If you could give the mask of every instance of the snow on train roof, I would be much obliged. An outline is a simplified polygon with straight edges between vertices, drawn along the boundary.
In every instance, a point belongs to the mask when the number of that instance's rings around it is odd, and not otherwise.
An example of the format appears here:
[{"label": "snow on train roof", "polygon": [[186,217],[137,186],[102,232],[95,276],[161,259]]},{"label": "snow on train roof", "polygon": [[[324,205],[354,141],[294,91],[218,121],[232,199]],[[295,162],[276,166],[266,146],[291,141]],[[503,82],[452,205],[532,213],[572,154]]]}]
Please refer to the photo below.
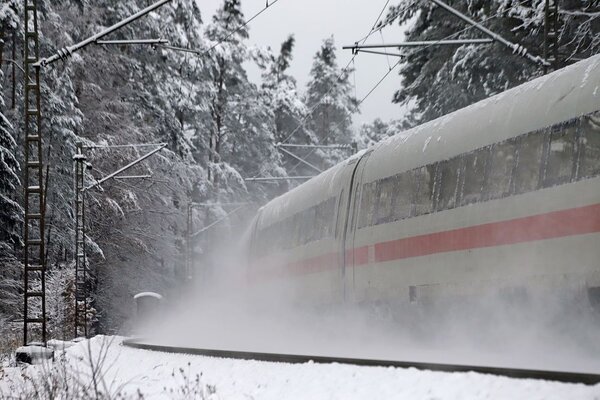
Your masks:
[{"label": "snow on train roof", "polygon": [[541,77],[419,126],[395,135],[375,145],[363,177],[366,182],[408,170],[508,139],[512,137],[561,122],[583,114],[589,113],[600,109],[600,56],[596,56]]},{"label": "snow on train roof", "polygon": [[339,188],[337,184],[341,176],[345,166],[350,162],[361,157],[365,150],[361,151],[349,158],[323,172],[284,194],[272,200],[261,209],[262,215],[260,225],[268,225],[270,221],[279,219],[279,215],[283,213],[286,215],[292,214],[339,194]]},{"label": "snow on train roof", "polygon": [[[366,182],[408,170],[495,143],[517,135],[567,120],[573,117],[600,109],[600,54],[536,79],[414,128],[399,133],[374,145],[363,178]],[[262,208],[264,224],[277,219],[281,213],[290,214],[338,194],[340,188],[335,185],[347,165],[365,154],[363,150],[290,191],[274,199]]]}]

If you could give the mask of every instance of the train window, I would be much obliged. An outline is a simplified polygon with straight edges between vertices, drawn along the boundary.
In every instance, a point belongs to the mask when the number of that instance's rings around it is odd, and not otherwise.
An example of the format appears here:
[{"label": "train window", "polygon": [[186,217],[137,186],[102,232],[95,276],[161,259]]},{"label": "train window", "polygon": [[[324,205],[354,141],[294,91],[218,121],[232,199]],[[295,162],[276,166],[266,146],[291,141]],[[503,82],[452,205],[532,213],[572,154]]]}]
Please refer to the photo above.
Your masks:
[{"label": "train window", "polygon": [[520,141],[518,153],[518,159],[515,174],[515,193],[520,194],[536,190],[539,184],[540,168],[542,161],[545,137],[544,131],[538,131],[522,136]]},{"label": "train window", "polygon": [[461,157],[455,157],[455,158],[445,161],[439,163],[437,171],[437,175],[439,191],[437,198],[436,210],[438,211],[450,209],[455,207],[456,203],[458,180],[460,175],[461,161]]},{"label": "train window", "polygon": [[566,123],[557,125],[550,129],[550,143],[547,156],[547,160],[545,168],[544,187],[547,187],[568,182],[570,181],[573,173],[574,150],[576,133],[576,124],[571,121]]},{"label": "train window", "polygon": [[327,205],[323,202],[314,207],[315,209],[315,218],[312,237],[310,238],[313,240],[318,240],[325,237],[325,232],[327,228],[327,223],[329,220],[329,216],[326,215],[325,206]]},{"label": "train window", "polygon": [[493,145],[491,151],[490,164],[488,170],[488,178],[485,185],[484,192],[487,199],[495,199],[504,197],[510,194],[512,173],[515,165],[516,142],[512,139],[504,142]]},{"label": "train window", "polygon": [[415,170],[415,179],[417,183],[417,188],[414,201],[415,202],[414,215],[421,215],[430,213],[432,211],[434,179],[435,173],[435,165],[427,165],[429,166],[422,167]]},{"label": "train window", "polygon": [[361,204],[360,211],[359,222],[358,229],[371,225],[373,220],[374,210],[375,206],[375,202],[376,182],[371,182],[363,185],[360,204]]},{"label": "train window", "polygon": [[316,232],[317,230],[316,240],[326,238],[332,236],[332,227],[334,219],[335,198],[331,198],[317,205],[316,216]]},{"label": "train window", "polygon": [[391,218],[392,221],[396,221],[402,219],[407,218],[411,216],[411,212],[413,200],[413,195],[416,190],[415,177],[413,171],[409,171],[402,173],[395,176],[395,198]]},{"label": "train window", "polygon": [[482,193],[485,182],[486,172],[486,167],[489,157],[489,147],[480,149],[465,155],[464,158],[465,167],[464,172],[465,176],[464,181],[460,205],[465,205],[475,203],[482,200]]},{"label": "train window", "polygon": [[580,162],[580,166],[579,177],[592,177],[600,174],[600,112],[597,112],[590,115],[584,116],[581,120],[581,137],[583,152]]},{"label": "train window", "polygon": [[377,198],[374,224],[380,224],[390,222],[393,211],[394,195],[396,191],[396,181],[393,176],[377,181]]},{"label": "train window", "polygon": [[315,235],[316,207],[312,207],[302,212],[302,239],[300,244],[305,244],[314,240]]},{"label": "train window", "polygon": [[292,244],[292,246],[301,246],[304,242],[306,219],[304,213],[301,212],[296,214],[293,216],[295,228],[295,232]]}]

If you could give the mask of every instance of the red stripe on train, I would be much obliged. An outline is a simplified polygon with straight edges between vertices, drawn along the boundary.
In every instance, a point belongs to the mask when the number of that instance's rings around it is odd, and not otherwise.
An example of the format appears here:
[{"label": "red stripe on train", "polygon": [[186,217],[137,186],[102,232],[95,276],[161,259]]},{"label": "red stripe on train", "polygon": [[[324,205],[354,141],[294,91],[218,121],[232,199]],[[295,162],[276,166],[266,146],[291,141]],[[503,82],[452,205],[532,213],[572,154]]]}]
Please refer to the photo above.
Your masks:
[{"label": "red stripe on train", "polygon": [[[377,263],[449,252],[537,241],[540,240],[600,232],[600,204],[587,206],[514,219],[399,239],[346,250],[346,261],[357,266],[369,264],[369,247],[373,247],[373,261]],[[284,277],[289,274],[295,275],[315,273],[339,268],[338,253],[329,253],[319,256],[310,258],[287,264],[283,269],[276,268],[277,272],[265,273],[264,271],[259,275]]]},{"label": "red stripe on train", "polygon": [[[374,250],[375,262],[383,262],[448,252],[522,243],[589,233],[600,232],[600,204],[553,212],[505,221],[490,223],[469,227],[411,237],[374,244]],[[362,256],[356,261],[365,261]],[[354,265],[364,264],[358,262]]]}]

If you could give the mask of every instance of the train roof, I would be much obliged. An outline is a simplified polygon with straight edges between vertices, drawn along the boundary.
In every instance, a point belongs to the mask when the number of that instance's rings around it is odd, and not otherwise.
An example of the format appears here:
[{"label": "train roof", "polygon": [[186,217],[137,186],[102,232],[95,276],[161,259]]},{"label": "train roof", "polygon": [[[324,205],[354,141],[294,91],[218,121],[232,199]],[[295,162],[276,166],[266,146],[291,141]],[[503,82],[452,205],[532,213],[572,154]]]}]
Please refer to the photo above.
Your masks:
[{"label": "train roof", "polygon": [[363,177],[366,182],[412,169],[496,143],[518,135],[550,126],[600,109],[600,54],[538,78],[469,106],[393,136],[375,144]]},{"label": "train roof", "polygon": [[[339,187],[338,183],[342,176],[345,166],[359,159],[367,150],[362,150],[349,158],[339,163],[284,194],[272,200],[261,209],[261,221],[266,221],[277,220],[281,214],[289,215],[321,202],[331,197],[337,197],[339,194]],[[264,225],[259,222],[260,226]]]},{"label": "train roof", "polygon": [[[362,179],[367,182],[442,160],[548,126],[600,109],[600,54],[533,80],[416,127],[399,133],[376,144],[370,149],[371,153]],[[362,157],[365,152],[363,150],[270,202],[262,208],[262,220],[265,224],[269,221],[277,220],[281,214],[289,215],[338,194],[339,188],[335,183],[347,165]]]}]

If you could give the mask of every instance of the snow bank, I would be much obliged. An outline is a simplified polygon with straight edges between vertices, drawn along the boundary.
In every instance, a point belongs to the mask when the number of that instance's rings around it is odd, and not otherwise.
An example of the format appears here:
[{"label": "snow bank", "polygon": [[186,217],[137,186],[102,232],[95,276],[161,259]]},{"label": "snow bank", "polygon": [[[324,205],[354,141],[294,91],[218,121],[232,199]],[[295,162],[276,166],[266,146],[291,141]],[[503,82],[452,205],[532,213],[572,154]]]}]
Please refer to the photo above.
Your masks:
[{"label": "snow bank", "polygon": [[[531,380],[523,380],[473,373],[449,373],[378,367],[362,367],[334,364],[291,364],[223,359],[207,357],[164,353],[132,349],[121,345],[121,338],[99,337],[80,343],[66,350],[67,361],[82,377],[89,372],[87,361],[91,353],[93,359],[98,359],[100,354],[106,354],[102,367],[103,382],[114,388],[121,388],[125,398],[138,397],[138,391],[147,399],[197,398],[214,399],[345,399],[521,399],[592,399],[600,397],[600,385],[590,386]],[[0,374],[0,390],[6,389],[6,375]]]}]

